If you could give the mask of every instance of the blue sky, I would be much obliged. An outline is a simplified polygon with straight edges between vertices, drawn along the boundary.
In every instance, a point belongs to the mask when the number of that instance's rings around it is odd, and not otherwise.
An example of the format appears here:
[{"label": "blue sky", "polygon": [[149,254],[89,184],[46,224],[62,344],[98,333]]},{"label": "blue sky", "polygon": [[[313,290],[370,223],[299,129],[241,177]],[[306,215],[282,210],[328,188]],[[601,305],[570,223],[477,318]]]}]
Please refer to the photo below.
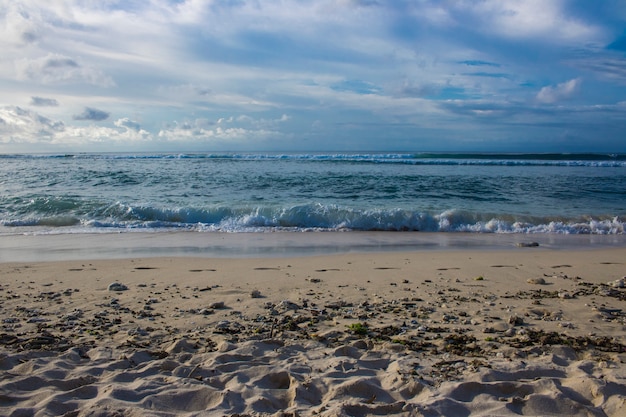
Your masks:
[{"label": "blue sky", "polygon": [[99,0],[0,0],[0,152],[163,151],[413,151],[626,152],[626,4],[623,0],[581,1],[555,0],[393,0]]}]

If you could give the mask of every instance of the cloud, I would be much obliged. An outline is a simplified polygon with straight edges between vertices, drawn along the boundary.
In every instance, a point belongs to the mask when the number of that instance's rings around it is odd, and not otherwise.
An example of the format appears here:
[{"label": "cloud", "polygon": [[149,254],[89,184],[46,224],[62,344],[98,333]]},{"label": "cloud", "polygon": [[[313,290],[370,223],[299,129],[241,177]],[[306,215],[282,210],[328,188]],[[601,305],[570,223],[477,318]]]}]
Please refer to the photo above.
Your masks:
[{"label": "cloud", "polygon": [[538,102],[551,104],[560,101],[566,100],[571,98],[579,91],[582,79],[576,78],[554,86],[547,86],[542,88],[536,96]]},{"label": "cloud", "polygon": [[211,143],[223,147],[255,144],[258,145],[266,142],[271,139],[285,138],[285,134],[272,128],[274,124],[289,120],[289,116],[283,115],[278,119],[270,121],[264,120],[256,120],[244,115],[236,117],[220,118],[215,124],[205,119],[198,119],[191,121],[177,122],[172,126],[162,129],[158,134],[158,138],[168,142],[194,144]]},{"label": "cloud", "polygon": [[30,80],[40,82],[45,84],[64,83],[85,83],[101,87],[110,87],[115,86],[115,82],[108,76],[98,69],[88,66],[84,66],[74,59],[60,54],[49,53],[47,56],[34,59],[29,59],[25,58],[16,60],[15,65],[18,79],[23,80]]},{"label": "cloud", "polygon": [[127,118],[123,118],[116,120],[114,123],[115,126],[120,127],[136,131],[140,131],[142,129],[141,128],[140,124]]},{"label": "cloud", "polygon": [[466,61],[461,61],[458,63],[470,66],[483,66],[496,67],[500,67],[501,65],[496,63],[479,60],[464,60]]},{"label": "cloud", "polygon": [[[513,2],[506,0],[488,0],[478,1],[467,0],[456,2],[452,7],[453,13],[457,14],[457,21],[476,25],[479,31],[489,32],[514,39],[531,39],[549,43],[568,43],[602,39],[605,35],[599,27],[574,15],[569,13],[566,2],[562,0],[518,0]],[[471,18],[467,19],[469,13]]]},{"label": "cloud", "polygon": [[42,116],[35,112],[15,106],[7,106],[0,109],[0,143],[34,143],[42,141],[51,141],[55,135],[65,130],[65,125],[59,121],[54,121]]},{"label": "cloud", "polygon": [[35,16],[27,10],[26,6],[20,2],[5,2],[2,6],[4,13],[0,13],[0,22],[5,21],[0,26],[5,29],[0,29],[0,34],[2,34],[5,40],[16,45],[21,46],[33,43],[39,40],[41,33],[39,16],[35,13]]},{"label": "cloud", "polygon": [[43,146],[59,146],[63,147],[74,146],[86,146],[116,142],[121,144],[134,143],[150,144],[153,140],[152,135],[144,130],[128,128],[133,123],[126,119],[121,119],[129,122],[120,123],[120,128],[114,128],[98,126],[79,127],[67,125],[60,121],[54,121],[35,112],[15,106],[7,106],[0,109],[0,144],[7,145],[30,145],[35,144]]},{"label": "cloud", "polygon": [[503,78],[507,79],[511,78],[511,74],[501,73],[481,72],[472,72],[470,73],[466,73],[462,74],[465,75],[475,77],[480,77],[499,78]]},{"label": "cloud", "polygon": [[59,105],[58,101],[56,99],[50,98],[46,98],[34,96],[31,99],[30,105],[43,107],[46,106],[50,106],[55,107]]},{"label": "cloud", "polygon": [[[192,143],[237,143],[253,149],[280,135],[294,135],[294,147],[337,145],[338,140],[312,142],[312,138],[354,135],[348,142],[357,150],[381,143],[365,137],[399,137],[401,141],[389,141],[389,147],[409,148],[416,135],[427,127],[442,146],[454,147],[454,139],[475,128],[476,135],[489,136],[486,120],[500,124],[492,130],[509,128],[508,120],[536,122],[541,111],[547,117],[555,116],[554,107],[574,108],[563,101],[576,97],[581,115],[599,105],[610,105],[622,100],[626,93],[625,34],[620,21],[618,1],[612,0],[601,7],[583,1],[553,0],[479,0],[438,1],[434,0],[284,0],[280,2],[183,0],[118,1],[90,2],[75,0],[45,2],[34,0],[0,1],[0,84],[3,92],[0,105],[23,103],[26,97],[32,110],[48,110],[47,116],[63,121],[64,132],[53,131],[51,119],[39,125],[43,132],[54,132],[55,143],[81,143],[78,135],[83,134],[93,143],[101,143],[107,133],[114,138],[133,137],[137,144],[161,145],[170,150],[187,140]],[[38,131],[32,122],[26,131],[37,137]],[[125,116],[141,113],[141,123]],[[106,109],[81,108],[86,102]],[[327,127],[323,135],[311,125]],[[624,121],[613,119],[606,121],[619,126]]]},{"label": "cloud", "polygon": [[353,92],[353,93],[366,95],[371,94],[377,94],[381,92],[381,89],[371,83],[360,80],[343,80],[343,81],[335,83],[329,87],[335,91],[348,92]]},{"label": "cloud", "polygon": [[69,145],[86,146],[97,144],[119,143],[125,145],[132,143],[136,143],[148,145],[152,142],[153,138],[151,134],[143,130],[137,130],[125,128],[121,129],[99,126],[79,127],[73,126],[69,126],[54,136],[52,143],[65,146]]},{"label": "cloud", "polygon": [[573,67],[591,71],[601,78],[609,82],[615,82],[622,85],[626,85],[626,58],[623,53],[616,52],[611,50],[609,51],[597,49],[591,49],[593,50],[579,51],[573,58],[566,62]]},{"label": "cloud", "polygon": [[97,109],[89,107],[85,107],[84,111],[71,117],[75,120],[80,120],[103,121],[109,118],[110,113]]},{"label": "cloud", "polygon": [[[207,121],[203,122],[205,126],[211,126],[215,124],[220,125],[237,123],[240,127],[252,128],[256,130],[271,129],[277,128],[279,124],[284,123],[292,119],[291,117],[286,114],[282,114],[279,118],[270,119],[260,118],[254,118],[244,114],[236,117],[232,116],[225,118],[223,117],[218,119],[216,123],[211,123]],[[198,119],[195,124],[197,124],[202,119]]]}]

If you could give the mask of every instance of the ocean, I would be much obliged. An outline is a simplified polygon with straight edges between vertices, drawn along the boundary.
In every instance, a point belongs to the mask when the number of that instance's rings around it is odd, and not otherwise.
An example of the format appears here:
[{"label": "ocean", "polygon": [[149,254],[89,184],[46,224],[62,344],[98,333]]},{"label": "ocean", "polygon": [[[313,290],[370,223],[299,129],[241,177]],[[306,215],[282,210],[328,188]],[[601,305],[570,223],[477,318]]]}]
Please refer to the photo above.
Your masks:
[{"label": "ocean", "polygon": [[470,154],[434,153],[174,153],[98,154],[79,153],[50,155],[0,155],[0,235],[189,231],[206,233],[271,232],[375,231],[524,234],[624,234],[626,219],[626,155],[576,154]]}]

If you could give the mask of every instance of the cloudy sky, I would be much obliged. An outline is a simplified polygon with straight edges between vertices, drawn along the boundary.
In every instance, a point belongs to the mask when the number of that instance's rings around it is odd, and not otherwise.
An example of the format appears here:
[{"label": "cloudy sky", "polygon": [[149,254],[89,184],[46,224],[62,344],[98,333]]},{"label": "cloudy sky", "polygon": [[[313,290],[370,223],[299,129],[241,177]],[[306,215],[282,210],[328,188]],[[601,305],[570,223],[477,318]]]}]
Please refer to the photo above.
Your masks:
[{"label": "cloudy sky", "polygon": [[569,151],[626,152],[626,1],[620,0],[195,0],[0,0],[0,152],[113,151],[322,151],[341,150],[364,151]]}]

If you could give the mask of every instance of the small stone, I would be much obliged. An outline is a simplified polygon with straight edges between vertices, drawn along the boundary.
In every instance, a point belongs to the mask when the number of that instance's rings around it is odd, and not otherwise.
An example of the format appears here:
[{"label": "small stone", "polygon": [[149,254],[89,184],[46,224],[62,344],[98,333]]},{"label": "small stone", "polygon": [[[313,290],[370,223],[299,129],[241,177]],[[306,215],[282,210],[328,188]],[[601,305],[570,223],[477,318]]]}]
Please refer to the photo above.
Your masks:
[{"label": "small stone", "polygon": [[539,243],[537,242],[520,242],[515,245],[518,247],[538,247],[539,245]]},{"label": "small stone", "polygon": [[18,318],[14,317],[10,317],[2,320],[3,323],[17,323],[21,320]]},{"label": "small stone", "polygon": [[114,282],[108,285],[108,291],[114,291],[119,292],[128,290],[128,288],[126,285],[116,282]]},{"label": "small stone", "polygon": [[517,333],[515,328],[510,328],[504,332],[504,336],[509,337],[515,336],[516,334]]},{"label": "small stone", "polygon": [[221,309],[225,308],[225,303],[220,301],[221,302],[214,302],[210,304],[209,303],[209,308],[212,309]]},{"label": "small stone", "polygon": [[283,311],[292,310],[296,311],[300,309],[299,305],[288,300],[284,300],[277,304],[275,308],[280,311]]},{"label": "small stone", "polygon": [[531,278],[527,280],[528,283],[538,285],[545,285],[546,283],[545,279],[540,277],[538,278]]},{"label": "small stone", "polygon": [[39,323],[48,322],[51,320],[41,317],[33,317],[29,319],[28,318],[27,323]]},{"label": "small stone", "polygon": [[258,290],[253,290],[250,295],[252,299],[253,298],[261,298],[261,292]]}]

